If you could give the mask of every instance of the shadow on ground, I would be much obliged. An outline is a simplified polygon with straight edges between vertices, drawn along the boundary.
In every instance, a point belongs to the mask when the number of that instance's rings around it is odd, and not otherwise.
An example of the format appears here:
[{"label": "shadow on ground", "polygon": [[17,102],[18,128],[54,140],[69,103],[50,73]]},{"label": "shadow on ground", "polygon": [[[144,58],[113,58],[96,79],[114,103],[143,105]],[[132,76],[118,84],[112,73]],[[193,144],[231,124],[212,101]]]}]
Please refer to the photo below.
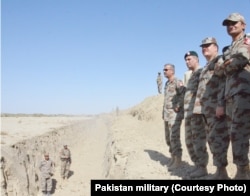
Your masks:
[{"label": "shadow on ground", "polygon": [[55,190],[57,187],[56,188],[57,184],[57,180],[53,178],[52,181],[52,187],[51,194],[54,194],[55,192]]},{"label": "shadow on ground", "polygon": [[[182,161],[182,164],[178,168],[168,172],[172,175],[175,175],[183,179],[190,179],[188,171],[192,170],[194,167],[195,166],[191,166],[188,162],[184,161]],[[155,161],[160,162],[161,165],[167,167],[170,162],[171,158],[166,156],[160,152],[153,150],[145,149],[144,152],[148,153],[151,159]]]},{"label": "shadow on ground", "polygon": [[68,175],[68,179],[69,178],[74,175],[74,171],[70,170]]}]

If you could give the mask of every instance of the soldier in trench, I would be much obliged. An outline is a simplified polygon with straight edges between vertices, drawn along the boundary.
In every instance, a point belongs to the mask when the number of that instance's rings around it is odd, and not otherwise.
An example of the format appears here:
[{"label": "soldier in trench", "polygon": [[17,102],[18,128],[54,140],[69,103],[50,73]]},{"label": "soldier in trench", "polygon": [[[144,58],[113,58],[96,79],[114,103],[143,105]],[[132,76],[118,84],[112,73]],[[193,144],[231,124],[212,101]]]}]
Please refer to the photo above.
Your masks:
[{"label": "soldier in trench", "polygon": [[67,180],[69,176],[69,171],[72,159],[71,161],[71,152],[68,147],[67,144],[64,144],[63,148],[60,153],[61,165],[61,176],[63,180]]},{"label": "soldier in trench", "polygon": [[49,158],[49,154],[47,153],[44,154],[44,159],[40,162],[39,169],[41,172],[41,189],[43,193],[44,196],[49,196],[51,195],[52,187],[52,178],[54,171],[55,165],[53,161]]}]

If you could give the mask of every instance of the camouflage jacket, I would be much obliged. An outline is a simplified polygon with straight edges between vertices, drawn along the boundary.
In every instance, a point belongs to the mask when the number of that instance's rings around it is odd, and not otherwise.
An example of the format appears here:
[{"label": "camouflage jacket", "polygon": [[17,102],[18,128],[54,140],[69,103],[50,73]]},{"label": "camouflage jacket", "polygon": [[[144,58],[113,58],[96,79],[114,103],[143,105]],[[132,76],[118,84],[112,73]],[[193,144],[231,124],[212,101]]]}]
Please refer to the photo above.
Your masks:
[{"label": "camouflage jacket", "polygon": [[60,153],[60,159],[63,161],[67,161],[71,162],[71,152],[68,148],[66,149],[63,148]]},{"label": "camouflage jacket", "polygon": [[157,84],[162,84],[162,76],[157,76],[157,81],[156,79]]},{"label": "camouflage jacket", "polygon": [[43,160],[40,162],[39,169],[41,172],[42,177],[45,178],[49,178],[53,175],[54,171],[54,163],[53,161],[49,159],[50,160]]},{"label": "camouflage jacket", "polygon": [[[226,98],[228,98],[240,93],[250,94],[250,38],[245,35],[238,40],[232,43],[230,46],[226,47],[224,51],[223,50],[223,55],[225,64],[218,64],[215,69],[219,70],[223,69],[226,76],[225,97]],[[230,62],[228,65],[224,65],[229,61]]]},{"label": "camouflage jacket", "polygon": [[193,112],[194,113],[209,115],[215,115],[215,110],[217,106],[225,106],[224,92],[225,90],[225,76],[223,75],[219,76],[215,74],[214,73],[214,69],[215,65],[221,58],[221,56],[217,56],[212,60],[206,64],[206,65],[201,72],[199,79],[198,89],[197,91]]},{"label": "camouflage jacket", "polygon": [[[182,81],[175,77],[173,80],[174,81],[166,81],[164,89],[164,95],[163,114],[163,119],[166,121],[182,120],[183,118],[184,113],[183,109],[183,105],[185,90],[185,88]],[[178,112],[175,111],[175,108],[178,108]]]},{"label": "camouflage jacket", "polygon": [[189,117],[193,114],[193,110],[196,96],[197,91],[199,82],[199,77],[202,70],[202,68],[199,68],[192,72],[190,77],[186,86],[186,90],[184,98],[184,118]]}]

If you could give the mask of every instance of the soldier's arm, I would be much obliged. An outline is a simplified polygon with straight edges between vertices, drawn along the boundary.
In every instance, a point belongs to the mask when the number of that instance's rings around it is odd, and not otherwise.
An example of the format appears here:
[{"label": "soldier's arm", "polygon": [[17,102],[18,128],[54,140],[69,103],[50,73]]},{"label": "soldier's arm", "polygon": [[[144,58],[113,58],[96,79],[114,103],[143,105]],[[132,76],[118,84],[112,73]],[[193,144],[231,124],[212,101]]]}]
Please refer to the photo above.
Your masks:
[{"label": "soldier's arm", "polygon": [[250,64],[250,45],[243,45],[243,46],[239,48],[236,54],[231,55],[230,59],[226,60],[224,63],[225,69],[227,73],[232,73],[236,71],[244,69],[244,67],[248,64]]},{"label": "soldier's arm", "polygon": [[217,95],[217,106],[220,106],[225,107],[225,95],[224,97],[225,91],[225,81],[226,79],[224,75],[223,77],[219,77],[219,80],[218,89],[220,89]]},{"label": "soldier's arm", "polygon": [[67,158],[64,154],[63,150],[61,150],[60,154],[60,158]]},{"label": "soldier's arm", "polygon": [[217,103],[216,112],[215,116],[219,118],[225,115],[225,107],[226,103],[225,98],[225,81],[226,79],[224,75],[223,77],[219,77],[219,81],[218,85],[219,85],[218,87],[219,91],[217,95]]},{"label": "soldier's arm", "polygon": [[217,62],[214,63],[214,74],[220,77],[224,77],[225,73],[224,75],[224,69],[225,69],[224,65],[224,61],[222,56],[220,56],[217,61]]},{"label": "soldier's arm", "polygon": [[55,172],[55,162],[51,160],[51,166],[50,171],[50,175],[53,176]]},{"label": "soldier's arm", "polygon": [[186,89],[182,81],[180,80],[179,79],[177,86],[178,99],[177,100],[177,106],[178,108],[182,108],[184,104],[184,100],[185,90]]}]

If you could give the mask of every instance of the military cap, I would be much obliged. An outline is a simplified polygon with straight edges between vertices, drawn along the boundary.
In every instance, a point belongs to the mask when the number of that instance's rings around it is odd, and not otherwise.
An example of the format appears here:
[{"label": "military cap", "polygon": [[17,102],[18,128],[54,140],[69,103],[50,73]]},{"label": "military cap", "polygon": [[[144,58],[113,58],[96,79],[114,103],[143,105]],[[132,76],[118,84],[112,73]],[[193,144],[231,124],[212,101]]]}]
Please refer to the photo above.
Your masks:
[{"label": "military cap", "polygon": [[198,57],[198,54],[194,51],[190,51],[188,52],[184,55],[184,59],[186,59],[187,56],[194,56]]},{"label": "military cap", "polygon": [[245,21],[244,17],[240,14],[238,13],[232,13],[223,21],[222,25],[224,26],[228,26],[227,25],[229,21],[237,22],[241,21],[242,23],[246,24]]},{"label": "military cap", "polygon": [[217,42],[215,38],[211,37],[206,37],[208,38],[203,39],[201,44],[200,47],[204,46],[202,45],[212,44],[216,44],[217,46]]}]

